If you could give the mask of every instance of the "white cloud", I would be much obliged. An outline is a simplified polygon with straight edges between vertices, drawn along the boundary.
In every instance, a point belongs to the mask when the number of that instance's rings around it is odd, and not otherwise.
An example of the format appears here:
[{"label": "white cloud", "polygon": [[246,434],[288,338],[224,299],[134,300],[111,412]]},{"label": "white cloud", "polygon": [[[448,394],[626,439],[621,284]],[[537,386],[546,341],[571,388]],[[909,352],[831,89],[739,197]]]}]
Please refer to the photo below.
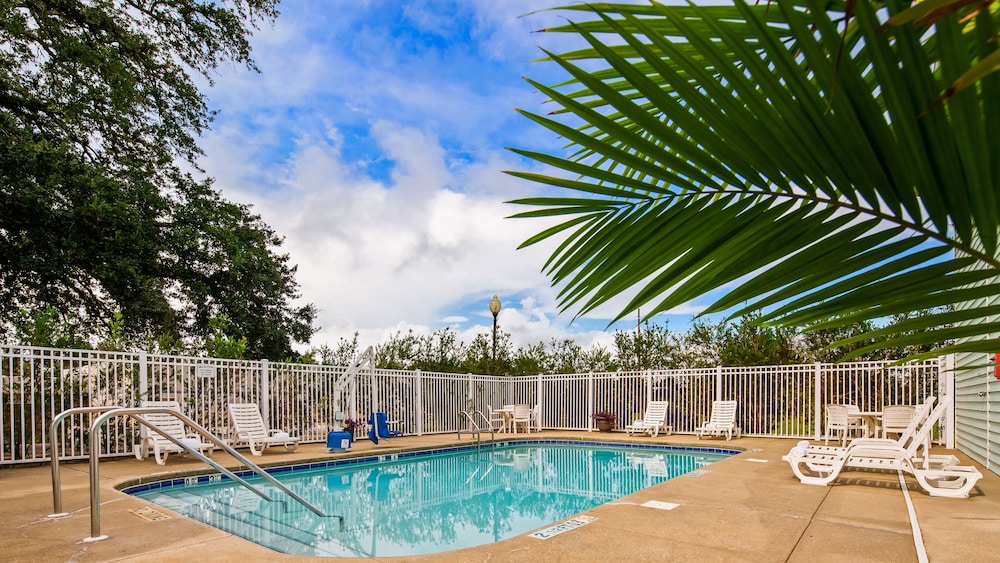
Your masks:
[{"label": "white cloud", "polygon": [[[512,111],[542,101],[518,78],[528,70],[550,73],[552,65],[530,67],[541,37],[529,31],[561,20],[551,13],[517,19],[538,6],[536,1],[455,4],[458,13],[443,19],[434,16],[447,6],[415,3],[406,16],[426,32],[439,35],[423,45],[397,36],[382,11],[400,9],[394,2],[341,3],[305,2],[287,5],[275,28],[262,31],[254,41],[260,75],[234,69],[221,75],[210,94],[212,105],[223,109],[213,131],[203,137],[204,167],[226,198],[250,204],[286,242],[282,248],[296,265],[303,301],[314,303],[320,310],[315,344],[333,344],[358,332],[361,345],[377,343],[398,330],[428,334],[445,325],[454,328],[465,342],[493,327],[487,304],[495,292],[506,302],[498,320],[517,346],[571,337],[580,345],[611,344],[611,334],[570,324],[570,315],[558,315],[555,291],[539,270],[554,246],[543,244],[517,251],[518,244],[546,227],[545,221],[504,219],[518,210],[502,202],[535,194],[539,188],[501,172],[532,167],[502,146],[545,146],[557,151],[562,142]],[[590,316],[607,319],[627,303],[623,297]],[[568,41],[561,33],[544,41]],[[451,17],[467,19],[461,26]]]}]

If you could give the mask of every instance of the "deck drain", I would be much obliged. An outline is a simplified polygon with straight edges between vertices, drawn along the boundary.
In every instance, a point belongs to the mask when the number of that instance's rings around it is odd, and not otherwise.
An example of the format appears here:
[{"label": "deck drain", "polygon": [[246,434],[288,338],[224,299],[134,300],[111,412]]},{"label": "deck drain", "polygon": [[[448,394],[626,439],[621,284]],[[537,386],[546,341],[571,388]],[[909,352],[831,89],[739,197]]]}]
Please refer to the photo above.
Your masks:
[{"label": "deck drain", "polygon": [[157,521],[170,519],[170,516],[149,507],[145,507],[139,509],[129,510],[134,514],[148,521]]}]

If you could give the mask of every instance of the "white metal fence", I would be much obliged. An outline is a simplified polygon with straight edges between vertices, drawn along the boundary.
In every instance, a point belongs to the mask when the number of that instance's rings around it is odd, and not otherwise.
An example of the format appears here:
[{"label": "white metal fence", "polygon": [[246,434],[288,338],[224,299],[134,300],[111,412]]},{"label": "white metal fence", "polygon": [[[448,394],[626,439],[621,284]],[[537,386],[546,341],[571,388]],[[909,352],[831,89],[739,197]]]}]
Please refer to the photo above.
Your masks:
[{"label": "white metal fence", "polygon": [[[708,417],[713,399],[739,400],[738,423],[746,436],[818,438],[822,432],[823,404],[855,403],[864,411],[880,410],[888,404],[917,404],[929,395],[941,396],[947,387],[939,376],[939,360],[888,368],[886,362],[716,368],[580,374],[547,374],[532,376],[496,376],[368,369],[346,386],[340,399],[347,417],[364,420],[371,411],[386,411],[391,420],[400,420],[403,434],[455,433],[459,428],[458,411],[519,403],[540,404],[543,429],[592,430],[591,412],[608,409],[617,415],[621,426],[641,416],[648,400],[668,400],[668,423],[679,433],[690,433]],[[336,417],[334,383],[347,369],[342,367],[115,352],[12,346],[0,346],[2,384],[0,410],[2,464],[49,460],[49,424],[56,415],[70,408],[84,406],[137,406],[140,400],[178,400],[187,415],[224,439],[230,433],[226,404],[233,402],[257,402],[269,426],[290,431],[306,442],[323,442]],[[100,453],[107,455],[130,455],[139,431],[135,422],[124,418],[113,419],[101,434]],[[88,433],[91,415],[77,415],[65,420],[59,442],[61,458],[84,458],[89,454]]]}]

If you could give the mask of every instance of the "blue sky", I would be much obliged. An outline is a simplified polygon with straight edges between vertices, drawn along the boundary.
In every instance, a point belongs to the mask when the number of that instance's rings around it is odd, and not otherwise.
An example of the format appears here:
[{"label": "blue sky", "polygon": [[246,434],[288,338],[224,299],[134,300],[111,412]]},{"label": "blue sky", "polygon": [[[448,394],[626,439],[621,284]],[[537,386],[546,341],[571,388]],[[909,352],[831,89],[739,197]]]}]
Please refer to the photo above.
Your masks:
[{"label": "blue sky", "polygon": [[[497,293],[504,305],[498,321],[517,346],[570,337],[583,346],[611,343],[611,329],[604,328],[624,301],[571,323],[572,312],[558,314],[556,291],[541,271],[552,246],[515,250],[520,243],[546,226],[540,221],[504,219],[517,209],[502,202],[539,193],[542,187],[502,174],[504,169],[534,170],[535,165],[504,149],[509,146],[559,152],[563,141],[515,113],[514,107],[543,112],[543,97],[522,80],[523,75],[549,84],[564,77],[555,64],[531,62],[541,56],[540,46],[560,52],[575,44],[573,36],[533,32],[579,14],[553,12],[527,13],[566,2],[513,0],[499,2],[299,0],[282,4],[279,20],[253,36],[254,55],[260,74],[235,67],[220,68],[208,93],[211,108],[220,113],[201,143],[207,155],[199,162],[227,199],[250,204],[286,241],[282,248],[296,265],[303,301],[316,304],[320,329],[311,344],[333,344],[357,331],[362,345],[375,344],[397,330],[429,333],[447,326],[458,331],[466,343],[493,325],[487,303]],[[702,304],[693,304],[657,319],[682,332]],[[615,327],[634,329],[635,315]]]}]

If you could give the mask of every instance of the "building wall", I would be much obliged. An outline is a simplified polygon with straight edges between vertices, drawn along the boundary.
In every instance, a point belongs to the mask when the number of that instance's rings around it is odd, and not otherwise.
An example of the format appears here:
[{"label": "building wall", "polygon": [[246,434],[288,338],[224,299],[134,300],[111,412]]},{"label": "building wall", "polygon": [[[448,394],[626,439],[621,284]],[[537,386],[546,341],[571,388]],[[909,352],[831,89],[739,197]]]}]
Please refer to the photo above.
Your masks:
[{"label": "building wall", "polygon": [[955,376],[955,409],[956,447],[995,473],[1000,474],[1000,436],[997,432],[1000,421],[1000,380],[994,376],[994,366],[985,365],[990,361],[986,354],[961,354],[956,358],[957,370]]}]

